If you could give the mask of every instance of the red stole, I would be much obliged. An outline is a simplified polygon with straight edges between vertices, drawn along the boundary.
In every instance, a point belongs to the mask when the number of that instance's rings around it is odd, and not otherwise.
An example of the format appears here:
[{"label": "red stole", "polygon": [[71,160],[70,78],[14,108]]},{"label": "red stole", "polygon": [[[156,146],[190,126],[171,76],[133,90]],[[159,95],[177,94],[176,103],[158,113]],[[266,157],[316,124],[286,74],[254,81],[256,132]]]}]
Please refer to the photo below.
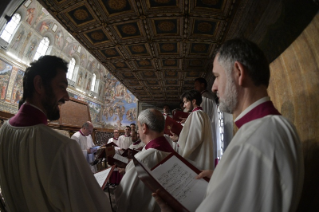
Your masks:
[{"label": "red stole", "polygon": [[198,111],[199,110],[203,110],[202,107],[197,107],[193,109],[192,112]]},{"label": "red stole", "polygon": [[79,131],[82,136],[85,136],[80,129]]},{"label": "red stole", "polygon": [[45,114],[40,110],[34,107],[29,104],[25,103],[20,108],[17,114],[10,119],[9,122],[11,126],[20,127],[34,126],[35,125],[42,124],[47,125],[47,118]]},{"label": "red stole", "polygon": [[138,140],[134,143],[133,141],[133,145],[136,145],[140,143],[141,141],[142,140]]},{"label": "red stole", "polygon": [[118,138],[113,137],[114,140],[118,140]]},{"label": "red stole", "polygon": [[156,149],[160,151],[169,152],[174,152],[174,150],[168,142],[164,136],[161,136],[155,139],[150,141],[145,147],[146,150],[150,148],[152,148]]},{"label": "red stole", "polygon": [[244,125],[244,124],[254,120],[257,119],[264,117],[268,115],[281,115],[270,100],[265,102],[260,104],[254,108],[246,114],[241,118],[235,122],[236,126],[239,128]]}]

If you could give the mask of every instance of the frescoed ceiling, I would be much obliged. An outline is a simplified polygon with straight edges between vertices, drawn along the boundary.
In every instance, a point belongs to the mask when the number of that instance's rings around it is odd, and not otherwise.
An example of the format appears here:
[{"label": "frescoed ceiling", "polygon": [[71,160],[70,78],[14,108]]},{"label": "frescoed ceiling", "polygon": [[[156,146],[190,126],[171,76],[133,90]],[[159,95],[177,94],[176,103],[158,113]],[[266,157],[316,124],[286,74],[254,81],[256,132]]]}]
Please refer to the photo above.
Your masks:
[{"label": "frescoed ceiling", "polygon": [[204,77],[212,84],[213,77],[211,73],[212,65],[212,58],[216,50],[225,40],[240,36],[254,41],[262,47],[270,61],[276,58],[296,37],[309,22],[318,10],[318,2],[310,0],[301,1],[295,0],[280,0],[276,1],[262,0],[84,0],[38,0],[69,32],[142,102],[178,102],[179,96],[186,90],[192,89],[194,80],[198,77]]}]

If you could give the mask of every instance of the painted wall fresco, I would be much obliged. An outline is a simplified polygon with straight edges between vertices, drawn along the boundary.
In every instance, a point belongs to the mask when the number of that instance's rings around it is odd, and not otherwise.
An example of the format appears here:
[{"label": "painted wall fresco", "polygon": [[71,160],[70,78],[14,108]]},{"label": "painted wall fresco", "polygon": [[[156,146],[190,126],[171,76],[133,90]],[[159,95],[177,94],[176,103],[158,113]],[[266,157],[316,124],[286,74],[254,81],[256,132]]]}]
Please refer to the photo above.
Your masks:
[{"label": "painted wall fresco", "polygon": [[2,60],[0,60],[0,99],[1,101],[5,101],[6,93],[7,93],[7,89],[9,82],[9,78],[10,80],[11,73],[13,66],[7,63]]},{"label": "painted wall fresco", "polygon": [[[94,126],[99,128],[124,129],[127,124],[136,123],[137,109],[137,99],[115,78],[111,75],[105,67],[101,64],[64,29],[37,1],[33,1],[28,5],[22,5],[17,11],[21,16],[21,22],[12,38],[10,43],[6,51],[12,54],[24,64],[28,64],[32,61],[38,47],[44,36],[51,40],[47,54],[56,55],[69,62],[73,57],[76,61],[76,73],[72,79],[74,82],[74,86],[69,88],[71,97],[87,102],[89,106],[91,118]],[[18,103],[22,95],[23,90],[22,85],[22,78],[27,65],[23,69],[11,65],[0,60],[0,102],[6,102],[6,105],[0,105],[0,110],[9,111],[16,111]],[[95,98],[92,97],[91,86],[93,78],[93,73],[96,74],[96,80],[99,83],[94,93]],[[6,58],[5,62],[9,56],[4,56],[0,54],[0,58]],[[12,65],[14,59],[11,57]]]}]

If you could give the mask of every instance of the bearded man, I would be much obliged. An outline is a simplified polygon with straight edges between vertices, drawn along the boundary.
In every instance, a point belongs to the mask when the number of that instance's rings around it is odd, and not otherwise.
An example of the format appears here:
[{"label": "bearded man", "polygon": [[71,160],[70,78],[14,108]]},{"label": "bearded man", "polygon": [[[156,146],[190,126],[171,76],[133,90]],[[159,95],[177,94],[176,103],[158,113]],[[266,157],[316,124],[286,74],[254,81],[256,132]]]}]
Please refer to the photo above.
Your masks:
[{"label": "bearded man", "polygon": [[52,120],[56,120],[60,118],[59,106],[70,99],[67,90],[68,82],[66,78],[67,67],[67,63],[60,58],[53,56],[42,56],[39,60],[34,62],[27,68],[23,78],[23,96],[18,113],[3,125],[0,131],[0,184],[2,192],[8,211],[111,211],[106,197],[93,175],[87,163],[77,142],[60,134],[47,126],[47,119]]}]

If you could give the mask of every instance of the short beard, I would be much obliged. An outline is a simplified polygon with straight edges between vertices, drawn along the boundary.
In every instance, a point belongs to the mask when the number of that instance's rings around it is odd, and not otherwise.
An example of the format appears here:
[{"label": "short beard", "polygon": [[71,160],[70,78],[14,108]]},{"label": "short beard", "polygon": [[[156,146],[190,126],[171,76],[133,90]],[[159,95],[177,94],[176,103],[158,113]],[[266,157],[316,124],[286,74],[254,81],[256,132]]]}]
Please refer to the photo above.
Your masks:
[{"label": "short beard", "polygon": [[58,105],[58,103],[50,85],[45,88],[46,92],[46,96],[44,100],[42,100],[42,104],[45,110],[47,115],[47,119],[48,119],[51,121],[58,120],[60,117],[60,113]]},{"label": "short beard", "polygon": [[235,84],[233,81],[231,76],[226,77],[228,78],[226,86],[225,96],[222,100],[220,97],[219,101],[220,103],[219,107],[220,111],[232,114],[237,105],[238,100],[237,99],[238,95]]}]

